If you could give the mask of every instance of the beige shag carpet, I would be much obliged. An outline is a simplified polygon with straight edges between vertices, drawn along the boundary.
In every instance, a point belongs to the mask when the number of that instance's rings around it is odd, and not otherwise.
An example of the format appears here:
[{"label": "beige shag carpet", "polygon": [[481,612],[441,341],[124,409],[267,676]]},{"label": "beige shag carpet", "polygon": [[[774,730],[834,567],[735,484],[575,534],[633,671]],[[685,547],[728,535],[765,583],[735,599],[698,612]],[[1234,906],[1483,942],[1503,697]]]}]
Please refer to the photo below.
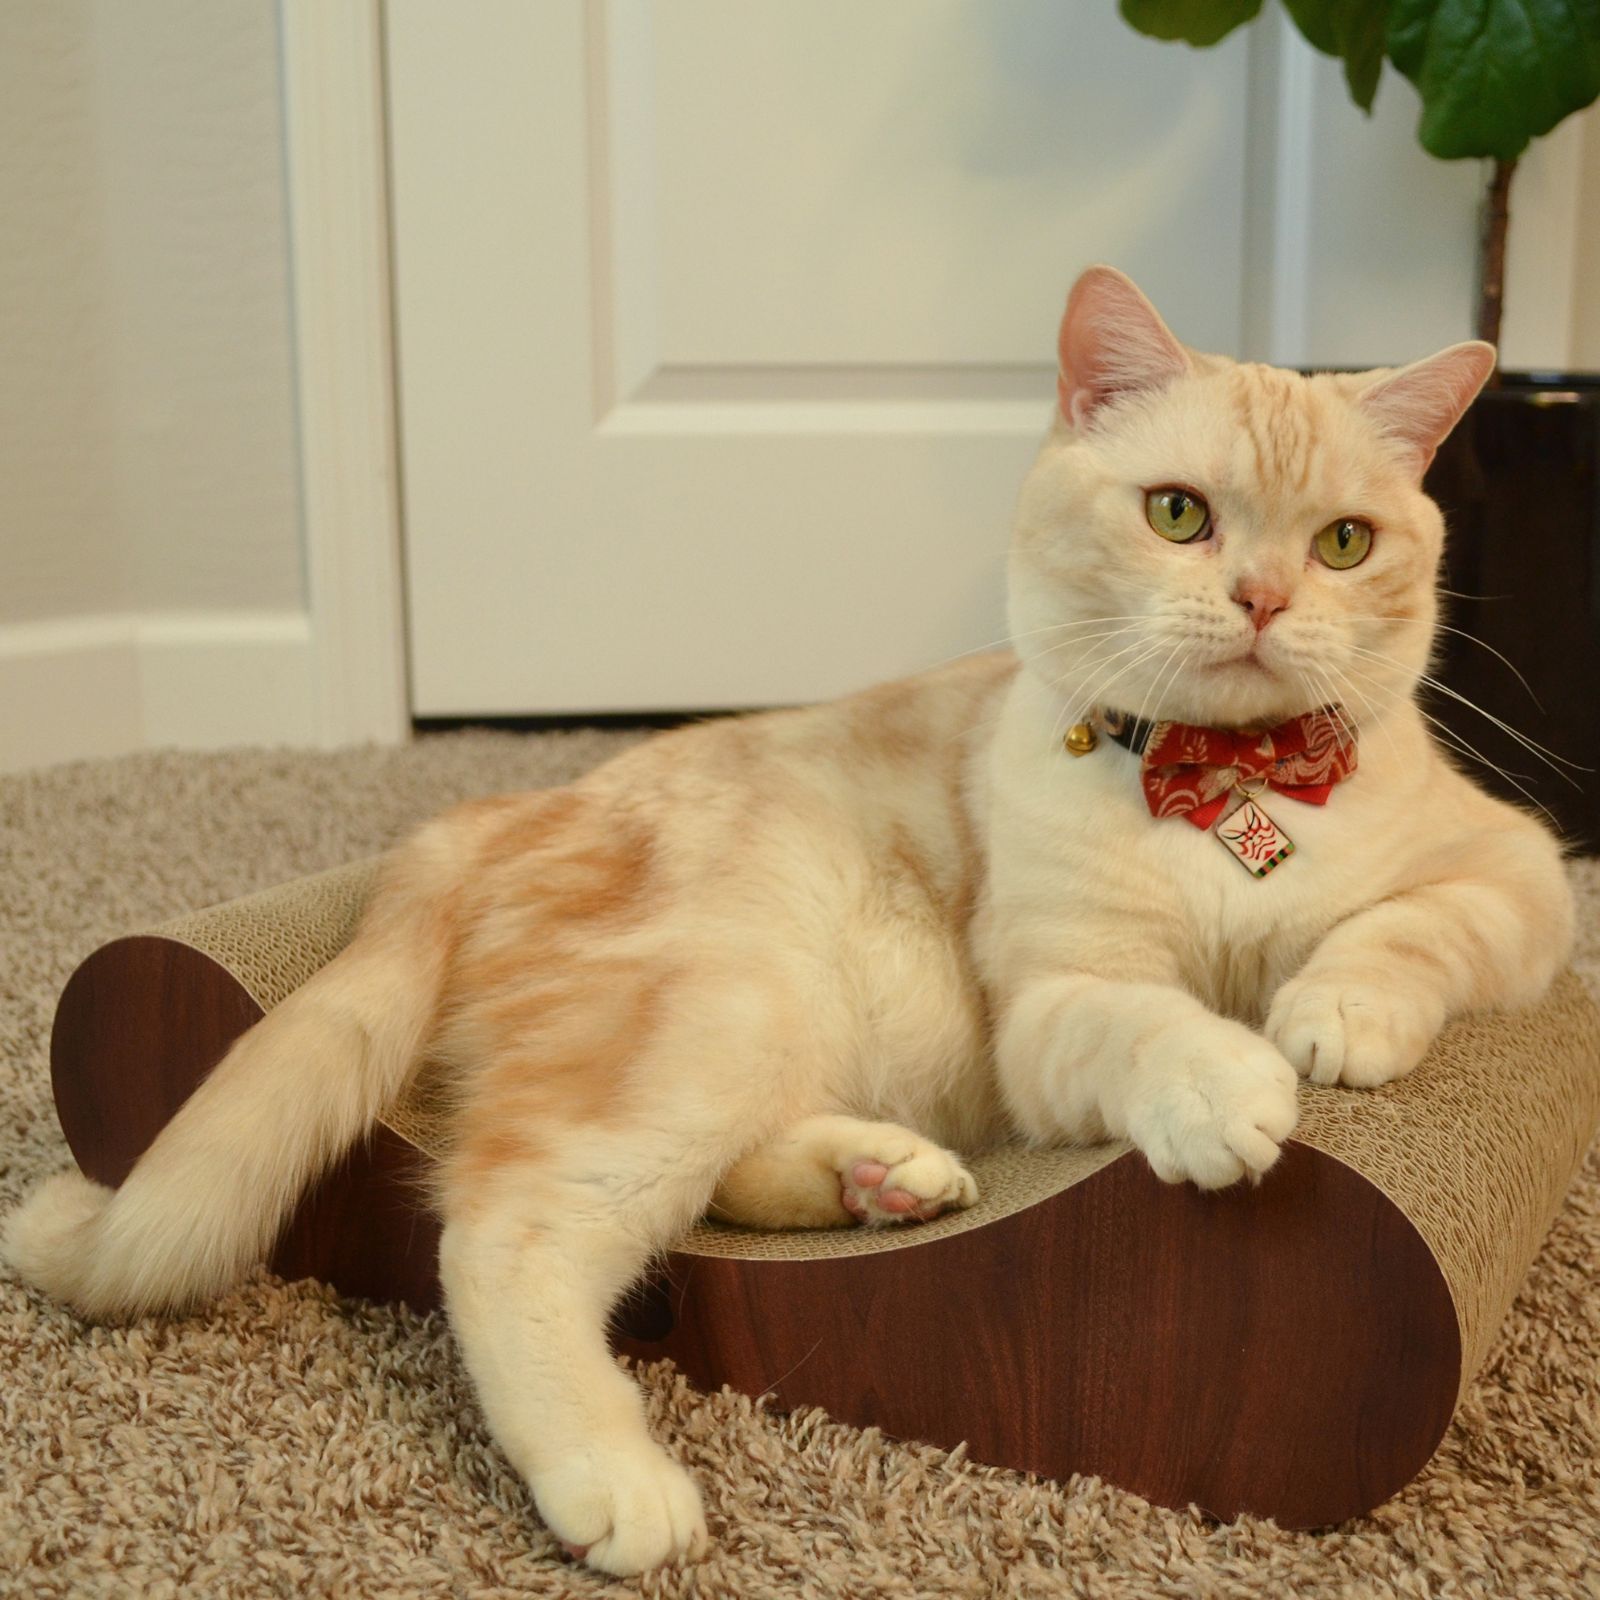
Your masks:
[{"label": "beige shag carpet", "polygon": [[[1088,1479],[1048,1484],[833,1423],[817,1412],[781,1417],[738,1395],[697,1395],[664,1364],[642,1372],[655,1422],[704,1487],[715,1549],[699,1568],[618,1584],[589,1575],[561,1556],[484,1432],[443,1323],[260,1275],[199,1317],[93,1330],[6,1279],[0,1282],[0,1592],[17,1595],[455,1597],[587,1595],[870,1596],[1502,1597],[1600,1596],[1600,1161],[1592,1152],[1495,1348],[1431,1466],[1375,1514],[1322,1534],[1286,1533],[1259,1519],[1219,1527]],[[0,1209],[68,1159],[50,1102],[46,1047],[55,997],[76,962],[109,936],[386,847],[411,824],[461,796],[565,780],[628,737],[587,732],[526,737],[474,734],[428,737],[407,750],[135,757],[0,780]],[[1586,906],[1580,967],[1600,981],[1600,862],[1573,867]]]}]

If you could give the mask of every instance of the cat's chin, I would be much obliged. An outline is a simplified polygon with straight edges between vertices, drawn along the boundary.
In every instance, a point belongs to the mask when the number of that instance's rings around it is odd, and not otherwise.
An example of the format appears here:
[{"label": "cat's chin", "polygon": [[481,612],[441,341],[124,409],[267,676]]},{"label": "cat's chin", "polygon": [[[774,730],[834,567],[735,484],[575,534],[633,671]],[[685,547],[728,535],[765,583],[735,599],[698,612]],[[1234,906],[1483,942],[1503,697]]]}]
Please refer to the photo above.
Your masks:
[{"label": "cat's chin", "polygon": [[1271,726],[1320,707],[1322,702],[1308,699],[1305,684],[1262,663],[1258,658],[1214,663],[1199,669],[1186,694],[1177,696],[1160,710],[1162,715],[1173,720],[1212,727],[1244,730]]}]

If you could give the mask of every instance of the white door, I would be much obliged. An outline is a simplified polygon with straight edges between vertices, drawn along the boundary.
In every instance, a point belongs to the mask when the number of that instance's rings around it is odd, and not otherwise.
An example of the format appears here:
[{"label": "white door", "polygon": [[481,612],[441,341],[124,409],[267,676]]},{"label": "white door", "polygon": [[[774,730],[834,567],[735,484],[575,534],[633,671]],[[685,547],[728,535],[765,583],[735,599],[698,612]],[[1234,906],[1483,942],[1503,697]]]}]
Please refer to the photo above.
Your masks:
[{"label": "white door", "polygon": [[[1190,343],[1297,359],[1382,359],[1386,350],[1315,350],[1319,252],[1360,253],[1291,183],[1339,157],[1338,138],[1368,137],[1332,79],[1300,60],[1301,93],[1325,100],[1333,144],[1287,137],[1278,44],[1236,39],[1204,57],[1136,37],[1106,0],[473,0],[389,0],[386,17],[412,710],[419,716],[728,707],[819,699],[999,638],[1003,555],[1015,490],[1050,414],[1055,326],[1070,278],[1094,259],[1131,271]],[[1388,250],[1426,262],[1424,305],[1389,321],[1421,347],[1463,335],[1471,265],[1454,250],[1477,180],[1460,168],[1447,207],[1403,220]],[[1404,119],[1383,146],[1406,173],[1443,173],[1411,149]]]}]

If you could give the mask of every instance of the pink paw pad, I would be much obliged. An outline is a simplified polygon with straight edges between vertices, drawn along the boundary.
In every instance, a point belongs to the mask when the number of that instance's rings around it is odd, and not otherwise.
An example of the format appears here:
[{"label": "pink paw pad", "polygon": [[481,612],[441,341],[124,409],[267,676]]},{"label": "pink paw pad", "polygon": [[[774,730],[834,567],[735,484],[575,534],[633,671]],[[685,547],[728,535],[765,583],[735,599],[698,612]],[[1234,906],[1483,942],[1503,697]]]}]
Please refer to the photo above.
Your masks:
[{"label": "pink paw pad", "polygon": [[910,1191],[898,1188],[879,1188],[890,1171],[884,1163],[863,1159],[850,1165],[847,1182],[842,1186],[841,1201],[847,1211],[859,1221],[870,1221],[875,1217],[922,1221],[934,1220],[945,1208],[940,1201],[923,1199]]}]

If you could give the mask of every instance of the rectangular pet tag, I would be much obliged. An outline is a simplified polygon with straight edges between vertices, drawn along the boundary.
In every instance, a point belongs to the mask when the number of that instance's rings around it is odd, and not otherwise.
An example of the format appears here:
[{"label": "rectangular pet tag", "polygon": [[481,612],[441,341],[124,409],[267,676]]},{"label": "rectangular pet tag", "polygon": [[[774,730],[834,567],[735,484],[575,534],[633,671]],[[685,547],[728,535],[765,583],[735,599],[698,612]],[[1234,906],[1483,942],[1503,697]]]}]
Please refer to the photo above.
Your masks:
[{"label": "rectangular pet tag", "polygon": [[1218,824],[1217,835],[1226,848],[1257,878],[1263,878],[1294,852],[1294,844],[1253,799],[1248,799]]}]

